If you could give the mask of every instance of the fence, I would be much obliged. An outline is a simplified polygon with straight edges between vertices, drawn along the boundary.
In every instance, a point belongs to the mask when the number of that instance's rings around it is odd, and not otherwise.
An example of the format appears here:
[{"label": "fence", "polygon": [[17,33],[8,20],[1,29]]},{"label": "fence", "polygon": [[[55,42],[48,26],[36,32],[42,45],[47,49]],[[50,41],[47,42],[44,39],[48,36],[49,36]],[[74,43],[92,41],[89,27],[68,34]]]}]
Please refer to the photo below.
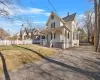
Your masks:
[{"label": "fence", "polygon": [[0,40],[0,45],[7,45],[20,44],[32,44],[33,43],[32,40]]}]

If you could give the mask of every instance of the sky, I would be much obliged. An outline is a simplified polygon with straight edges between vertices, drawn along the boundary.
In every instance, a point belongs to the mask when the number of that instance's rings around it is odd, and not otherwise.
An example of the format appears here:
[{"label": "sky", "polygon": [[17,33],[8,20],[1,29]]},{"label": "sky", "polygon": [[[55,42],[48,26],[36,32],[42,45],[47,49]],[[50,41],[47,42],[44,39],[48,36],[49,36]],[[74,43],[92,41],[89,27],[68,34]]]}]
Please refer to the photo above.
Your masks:
[{"label": "sky", "polygon": [[[9,31],[11,33],[16,33],[20,31],[21,27],[22,24],[26,24],[26,23],[27,20],[33,23],[35,26],[44,27],[46,23],[51,12],[54,11],[52,7],[49,3],[48,0],[20,0],[20,4],[18,3],[14,3],[15,11],[14,11],[7,9],[9,11],[10,17],[14,19],[14,21],[12,22],[2,17],[0,17],[0,25],[1,23],[0,27],[4,28],[4,29]],[[93,3],[88,1],[89,0],[49,0],[52,4],[56,10],[56,14],[61,17],[62,17],[66,16],[69,11],[69,14],[76,13],[77,13],[77,19],[79,20],[83,15],[86,10],[94,8],[93,7]],[[24,26],[28,27],[26,25]],[[12,5],[7,5],[10,6]],[[2,7],[1,5],[0,7]]]}]

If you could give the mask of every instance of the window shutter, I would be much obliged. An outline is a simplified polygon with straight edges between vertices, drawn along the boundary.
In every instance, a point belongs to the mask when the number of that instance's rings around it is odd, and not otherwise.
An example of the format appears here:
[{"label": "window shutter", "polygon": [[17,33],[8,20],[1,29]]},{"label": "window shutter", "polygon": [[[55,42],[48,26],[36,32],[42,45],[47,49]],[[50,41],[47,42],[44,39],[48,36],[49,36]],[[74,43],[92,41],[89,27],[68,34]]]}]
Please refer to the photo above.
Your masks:
[{"label": "window shutter", "polygon": [[75,38],[75,34],[73,32],[73,41]]},{"label": "window shutter", "polygon": [[55,27],[55,21],[54,23],[54,29]]},{"label": "window shutter", "polygon": [[51,27],[52,29],[52,25],[51,23]]},{"label": "window shutter", "polygon": [[54,40],[56,37],[56,33],[54,33]]},{"label": "window shutter", "polygon": [[68,33],[68,40],[69,38],[69,31]]}]

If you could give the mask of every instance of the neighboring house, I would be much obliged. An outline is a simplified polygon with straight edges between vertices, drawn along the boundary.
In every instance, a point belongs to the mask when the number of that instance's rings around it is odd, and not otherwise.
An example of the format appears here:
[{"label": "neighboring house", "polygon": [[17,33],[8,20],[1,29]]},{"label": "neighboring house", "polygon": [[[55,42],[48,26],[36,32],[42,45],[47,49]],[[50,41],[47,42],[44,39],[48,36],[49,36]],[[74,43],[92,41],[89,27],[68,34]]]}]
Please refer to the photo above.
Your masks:
[{"label": "neighboring house", "polygon": [[45,36],[45,46],[52,47],[62,48],[65,49],[71,47],[77,46],[78,48],[79,44],[79,37],[77,29],[78,29],[77,26],[77,24],[76,13],[69,15],[69,12],[66,17],[62,18],[61,18],[53,12],[52,12],[50,16],[49,17],[48,22],[47,20],[46,27],[47,25],[46,29],[41,31]]},{"label": "neighboring house", "polygon": [[2,28],[0,28],[0,40],[5,40],[9,35],[9,33]]},{"label": "neighboring house", "polygon": [[20,38],[21,40],[34,39],[39,39],[40,38],[40,34],[39,30],[38,30],[35,28],[25,28],[23,24],[22,23],[22,27],[20,31]]}]

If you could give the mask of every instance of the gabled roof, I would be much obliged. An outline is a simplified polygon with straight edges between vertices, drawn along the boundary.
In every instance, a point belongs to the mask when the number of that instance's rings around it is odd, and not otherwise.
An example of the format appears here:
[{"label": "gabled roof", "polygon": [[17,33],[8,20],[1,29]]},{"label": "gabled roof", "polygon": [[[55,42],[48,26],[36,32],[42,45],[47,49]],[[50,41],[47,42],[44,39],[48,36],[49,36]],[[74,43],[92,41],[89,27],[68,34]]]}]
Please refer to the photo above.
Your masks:
[{"label": "gabled roof", "polygon": [[50,19],[50,16],[53,14],[57,17],[64,23],[70,21],[74,21],[75,17],[76,17],[76,13],[69,15],[65,17],[61,18],[54,12],[52,11],[46,24],[47,25]]},{"label": "gabled roof", "polygon": [[33,35],[40,35],[40,33],[38,29],[34,28],[25,28],[24,30],[20,30],[20,35],[24,35],[22,34],[26,33],[28,37],[29,33],[33,33]]},{"label": "gabled roof", "polygon": [[52,11],[50,15],[46,24],[47,25],[50,19],[50,16],[53,14],[54,15],[61,20],[61,22],[65,23],[64,22],[62,19],[62,18],[59,17],[56,13]]},{"label": "gabled roof", "polygon": [[63,21],[65,22],[69,21],[73,21],[75,19],[76,13],[75,13],[73,14],[72,14],[62,18]]}]

